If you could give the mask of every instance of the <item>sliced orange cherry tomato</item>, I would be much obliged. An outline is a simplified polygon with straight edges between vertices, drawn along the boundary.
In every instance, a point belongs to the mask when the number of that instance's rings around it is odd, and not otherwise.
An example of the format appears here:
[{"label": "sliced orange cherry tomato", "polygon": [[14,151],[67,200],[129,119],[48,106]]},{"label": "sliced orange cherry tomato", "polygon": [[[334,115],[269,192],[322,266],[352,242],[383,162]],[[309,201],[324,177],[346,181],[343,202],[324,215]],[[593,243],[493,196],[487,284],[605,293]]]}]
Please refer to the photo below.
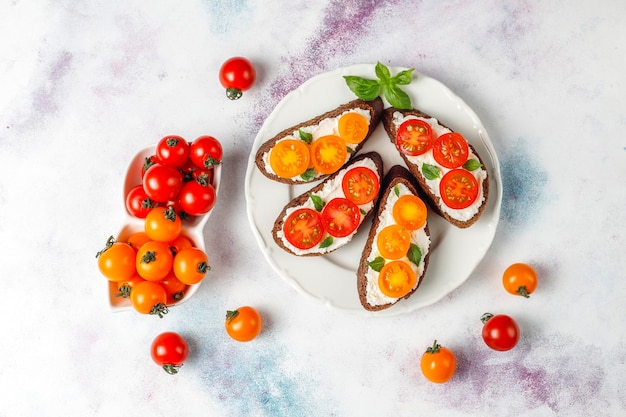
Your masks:
[{"label": "sliced orange cherry tomato", "polygon": [[377,238],[377,247],[382,257],[389,259],[399,259],[406,255],[410,247],[411,241],[411,237],[409,231],[405,228],[397,224],[387,226],[380,231]]},{"label": "sliced orange cherry tomato", "polygon": [[324,229],[331,235],[335,237],[344,237],[349,235],[355,231],[360,223],[361,216],[360,211],[357,205],[351,201],[345,198],[334,198],[324,206],[321,216]]},{"label": "sliced orange cherry tomato", "polygon": [[409,230],[417,230],[425,225],[427,217],[427,208],[424,202],[417,196],[410,194],[405,194],[398,199],[394,204],[392,211],[393,217],[397,224]]},{"label": "sliced orange cherry tomato", "polygon": [[401,124],[398,129],[396,139],[396,145],[401,152],[410,156],[415,156],[423,154],[431,148],[434,139],[431,126],[425,121],[420,119],[409,119]]},{"label": "sliced orange cherry tomato", "polygon": [[463,136],[456,132],[449,132],[438,137],[433,144],[433,156],[437,163],[447,168],[452,169],[460,167],[467,161],[469,154],[469,148],[467,143]]},{"label": "sliced orange cherry tomato", "polygon": [[144,244],[137,253],[135,266],[138,274],[146,280],[153,281],[158,281],[166,277],[172,268],[173,260],[173,256],[168,245],[165,242],[151,241]]},{"label": "sliced orange cherry tomato", "polygon": [[347,149],[345,141],[338,136],[330,135],[323,136],[314,141],[311,146],[311,157],[316,170],[324,174],[331,174],[337,171],[346,162],[347,156]]},{"label": "sliced orange cherry tomato", "polygon": [[209,264],[208,258],[204,251],[198,248],[186,248],[177,253],[173,261],[173,268],[175,276],[182,282],[189,285],[199,283],[206,275],[206,274],[211,268]]},{"label": "sliced orange cherry tomato", "polygon": [[100,271],[104,277],[113,282],[118,282],[126,280],[130,278],[134,275],[135,271],[134,265],[135,251],[128,243],[118,242],[111,236],[107,241],[106,246],[103,250],[97,253],[98,265]]},{"label": "sliced orange cherry tomato", "polygon": [[300,175],[306,171],[310,163],[310,155],[308,146],[304,141],[293,139],[286,139],[275,144],[269,155],[269,162],[272,169],[278,177],[287,178],[291,178]]},{"label": "sliced orange cherry tomato", "polygon": [[476,199],[478,195],[478,183],[475,177],[468,171],[464,169],[454,169],[445,174],[441,180],[440,185],[440,192],[442,200],[447,206],[453,209],[463,209],[469,207]]},{"label": "sliced orange cherry tomato", "polygon": [[393,298],[399,298],[404,296],[409,293],[417,282],[417,277],[410,265],[403,261],[396,260],[386,263],[380,271],[379,275],[378,284],[383,294]]},{"label": "sliced orange cherry tomato", "polygon": [[157,315],[162,318],[164,314],[167,314],[168,310],[166,305],[167,301],[167,295],[165,289],[157,282],[147,281],[143,281],[134,286],[130,294],[131,305],[140,313]]},{"label": "sliced orange cherry tomato", "polygon": [[306,208],[302,208],[296,210],[288,216],[283,226],[283,230],[286,240],[297,248],[305,250],[313,247],[320,243],[324,235],[322,223],[320,214],[312,209]]},{"label": "sliced orange cherry tomato", "polygon": [[369,130],[369,124],[367,118],[360,114],[355,112],[348,112],[340,117],[338,123],[338,128],[339,136],[345,140],[345,142],[353,144],[358,144],[364,140]]},{"label": "sliced orange cherry tomato", "polygon": [[182,228],[182,220],[171,205],[166,208],[158,207],[151,210],[145,218],[144,229],[149,238],[155,241],[165,242],[169,242],[177,238],[181,232]]},{"label": "sliced orange cherry tomato", "polygon": [[529,298],[530,294],[534,292],[537,286],[537,274],[533,267],[524,263],[516,263],[511,265],[504,271],[502,279],[504,288],[511,294],[518,295]]},{"label": "sliced orange cherry tomato", "polygon": [[346,197],[353,202],[358,205],[366,204],[372,201],[378,196],[380,185],[380,181],[378,175],[373,171],[366,167],[356,167],[346,172],[342,181],[342,189]]}]

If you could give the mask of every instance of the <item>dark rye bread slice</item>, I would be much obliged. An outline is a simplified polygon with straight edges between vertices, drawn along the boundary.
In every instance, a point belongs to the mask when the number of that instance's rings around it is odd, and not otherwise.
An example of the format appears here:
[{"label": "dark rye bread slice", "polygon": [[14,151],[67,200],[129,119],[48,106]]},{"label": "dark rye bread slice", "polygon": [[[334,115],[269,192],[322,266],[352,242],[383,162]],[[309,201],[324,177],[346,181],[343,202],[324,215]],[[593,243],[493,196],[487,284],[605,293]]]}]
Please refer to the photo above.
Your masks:
[{"label": "dark rye bread slice", "polygon": [[[484,171],[486,177],[482,184],[482,189],[484,197],[483,201],[475,215],[466,221],[461,221],[450,216],[442,210],[443,201],[433,192],[427,184],[426,180],[416,164],[411,163],[406,155],[398,151],[405,163],[407,167],[416,179],[423,192],[423,198],[436,213],[453,225],[460,228],[467,228],[474,224],[480,217],[484,211],[488,199],[489,189],[489,180],[488,173],[480,156],[473,146],[468,143],[470,149],[482,165],[480,169]],[[399,112],[405,115],[412,115],[428,119],[432,117],[431,116],[417,109],[407,110],[402,110],[391,107],[384,111],[381,120],[391,142],[395,145],[397,132],[396,126],[393,122],[393,116],[394,112]],[[439,122],[440,125],[450,130],[450,128]]]},{"label": "dark rye bread slice", "polygon": [[[411,193],[423,199],[423,197],[413,175],[404,167],[400,165],[394,165],[385,176],[383,181],[376,211],[361,258],[357,272],[357,286],[359,298],[362,305],[366,310],[373,311],[378,311],[386,309],[392,306],[402,299],[407,299],[414,294],[420,285],[426,273],[430,256],[430,249],[423,254],[424,266],[422,273],[417,278],[417,282],[414,288],[406,295],[387,304],[373,305],[367,301],[367,293],[368,279],[367,274],[370,267],[367,260],[376,244],[374,241],[377,229],[379,227],[381,215],[386,211],[392,210],[392,207],[387,207],[387,202],[389,194],[394,191],[394,187],[398,184],[402,183],[409,189]],[[429,238],[430,236],[427,222],[424,227],[424,231]],[[378,276],[376,273],[376,280]]]},{"label": "dark rye bread slice", "polygon": [[[306,253],[295,253],[292,249],[285,245],[279,234],[282,230],[287,216],[287,211],[291,208],[302,206],[308,201],[311,193],[315,194],[324,188],[325,185],[339,176],[343,172],[347,172],[352,166],[365,159],[369,159],[375,164],[377,173],[381,180],[384,174],[384,170],[382,157],[376,152],[368,152],[356,156],[339,170],[314,187],[294,198],[286,205],[278,216],[274,224],[272,231],[273,238],[277,245],[289,253],[299,256],[320,256],[331,252],[343,246],[343,245],[326,249],[312,248]],[[372,214],[375,210],[376,205],[374,203],[371,208],[362,216],[360,225],[350,237],[351,238]],[[341,183],[336,185],[341,189]]]},{"label": "dark rye bread slice", "polygon": [[303,184],[319,180],[327,176],[327,174],[318,173],[312,178],[308,180],[299,177],[295,180],[288,178],[283,178],[267,170],[264,160],[264,155],[269,153],[275,144],[282,139],[290,136],[301,128],[320,124],[323,120],[336,117],[348,110],[358,108],[369,111],[370,115],[370,122],[368,132],[364,140],[357,145],[352,152],[348,154],[350,159],[354,157],[368,140],[378,125],[384,106],[381,98],[377,97],[375,100],[367,101],[359,99],[353,100],[323,114],[291,127],[285,129],[272,138],[261,144],[255,156],[255,163],[259,170],[267,177],[275,181],[288,184]]}]

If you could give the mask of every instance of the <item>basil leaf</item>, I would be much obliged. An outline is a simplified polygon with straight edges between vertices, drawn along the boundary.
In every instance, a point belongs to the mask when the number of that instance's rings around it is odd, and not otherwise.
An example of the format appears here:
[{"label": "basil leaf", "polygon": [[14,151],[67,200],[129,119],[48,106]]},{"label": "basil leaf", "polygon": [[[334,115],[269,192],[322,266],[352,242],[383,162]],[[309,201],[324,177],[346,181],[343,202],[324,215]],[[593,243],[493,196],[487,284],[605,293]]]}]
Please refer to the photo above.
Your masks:
[{"label": "basil leaf", "polygon": [[380,83],[376,80],[365,79],[361,77],[355,76],[344,76],[347,85],[352,92],[358,97],[363,100],[370,101],[375,99],[379,96],[381,91],[381,87]]},{"label": "basil leaf", "polygon": [[402,71],[391,78],[391,83],[402,85],[407,85],[411,83],[412,79],[412,74],[414,70],[415,69],[408,69],[410,70],[406,70]]},{"label": "basil leaf", "polygon": [[368,264],[374,271],[379,272],[381,270],[385,263],[385,259],[383,257],[379,256],[370,262],[368,262]]},{"label": "basil leaf", "polygon": [[360,210],[359,208],[360,212],[363,216],[367,215],[367,211],[363,210],[365,209],[360,208]]},{"label": "basil leaf", "polygon": [[311,144],[313,138],[312,134],[302,130],[303,129],[299,129],[298,131],[299,133],[300,139],[304,141],[305,143],[310,144]]},{"label": "basil leaf", "polygon": [[320,243],[319,248],[326,248],[332,245],[333,244],[333,240],[332,236],[328,236]]},{"label": "basil leaf", "polygon": [[474,159],[469,159],[463,164],[463,168],[469,171],[473,171],[482,167],[483,166],[478,160]]},{"label": "basil leaf", "polygon": [[352,148],[348,146],[346,146],[347,153],[349,154],[353,154],[355,153],[355,149]]},{"label": "basil leaf", "polygon": [[388,68],[386,66],[379,62],[376,63],[375,70],[376,76],[379,78],[382,84],[388,84],[390,79],[390,72]]},{"label": "basil leaf", "polygon": [[422,257],[422,253],[420,249],[416,244],[412,243],[411,243],[407,256],[411,262],[418,266],[420,262]]},{"label": "basil leaf", "polygon": [[310,197],[313,203],[316,210],[316,211],[321,212],[325,204],[324,200],[320,197],[312,193],[309,193],[309,197]]},{"label": "basil leaf", "polygon": [[407,93],[400,89],[401,88],[394,84],[390,84],[383,87],[383,92],[384,96],[391,105],[392,106],[398,109],[412,109],[411,100]]},{"label": "basil leaf", "polygon": [[399,187],[397,184],[395,185],[393,190],[394,190],[395,195],[399,197],[400,194]]},{"label": "basil leaf", "polygon": [[440,169],[436,166],[425,163],[422,166],[422,173],[426,179],[431,180],[433,180],[439,178],[441,174]]},{"label": "basil leaf", "polygon": [[303,173],[299,176],[305,181],[310,181],[314,179],[315,177],[315,172],[314,168],[309,168]]}]

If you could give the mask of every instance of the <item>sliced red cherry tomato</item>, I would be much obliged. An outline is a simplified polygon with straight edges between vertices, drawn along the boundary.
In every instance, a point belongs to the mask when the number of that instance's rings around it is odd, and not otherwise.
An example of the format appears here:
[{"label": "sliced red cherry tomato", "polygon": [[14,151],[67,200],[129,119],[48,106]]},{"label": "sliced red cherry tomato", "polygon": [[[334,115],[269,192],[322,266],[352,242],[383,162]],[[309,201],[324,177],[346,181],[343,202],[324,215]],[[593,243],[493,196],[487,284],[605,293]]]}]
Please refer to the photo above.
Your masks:
[{"label": "sliced red cherry tomato", "polygon": [[334,198],[327,203],[324,207],[321,216],[324,229],[331,235],[335,237],[344,237],[350,235],[356,230],[360,223],[361,215],[358,206],[353,202],[345,198]]},{"label": "sliced red cherry tomato", "polygon": [[495,315],[488,313],[484,313],[480,320],[484,323],[482,331],[482,336],[485,343],[492,349],[500,351],[506,351],[512,349],[518,342],[520,335],[520,331],[518,326],[514,319],[507,315],[502,314],[493,316]]},{"label": "sliced red cherry tomato", "polygon": [[226,94],[229,99],[234,100],[238,99],[242,96],[243,92],[251,88],[256,78],[256,74],[254,66],[248,59],[241,57],[233,57],[224,62],[220,70],[219,75],[220,81],[223,87],[226,88]]},{"label": "sliced red cherry tomato", "polygon": [[434,142],[432,147],[434,159],[442,166],[451,169],[460,167],[467,161],[469,154],[469,148],[467,143],[463,136],[456,132],[449,132],[438,137]]},{"label": "sliced red cherry tomato", "polygon": [[348,155],[347,152],[346,142],[338,136],[329,135],[320,137],[312,143],[310,149],[312,162],[316,170],[324,174],[331,174],[335,172],[345,164]]},{"label": "sliced red cherry tomato", "polygon": [[404,296],[410,292],[417,282],[417,277],[410,265],[403,261],[397,260],[386,263],[379,272],[379,276],[378,283],[382,293],[393,298],[399,298]]},{"label": "sliced red cherry tomato", "polygon": [[423,154],[431,148],[433,141],[433,134],[431,126],[426,121],[419,119],[409,119],[401,124],[398,129],[396,139],[396,145],[401,152],[410,156],[415,156]]},{"label": "sliced red cherry tomato", "polygon": [[469,207],[477,198],[479,190],[479,186],[477,181],[473,174],[464,169],[454,169],[445,174],[441,180],[440,185],[440,192],[442,200],[447,206],[453,209],[463,209]]},{"label": "sliced red cherry tomato", "polygon": [[312,209],[306,208],[302,208],[296,210],[288,216],[283,226],[284,235],[288,242],[297,248],[305,250],[313,247],[320,243],[324,235],[321,217],[319,213]]},{"label": "sliced red cherry tomato", "polygon": [[380,185],[380,181],[378,175],[372,170],[366,167],[356,167],[346,172],[342,181],[342,189],[346,197],[353,202],[358,205],[366,204],[372,201],[378,196]]}]

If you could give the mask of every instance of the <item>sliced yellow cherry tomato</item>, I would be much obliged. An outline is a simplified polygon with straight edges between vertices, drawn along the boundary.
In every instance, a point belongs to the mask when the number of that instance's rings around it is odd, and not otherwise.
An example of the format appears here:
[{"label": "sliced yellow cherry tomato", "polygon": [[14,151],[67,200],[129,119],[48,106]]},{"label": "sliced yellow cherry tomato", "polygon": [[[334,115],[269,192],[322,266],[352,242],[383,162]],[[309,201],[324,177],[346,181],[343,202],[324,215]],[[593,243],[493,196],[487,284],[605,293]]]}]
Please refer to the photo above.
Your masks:
[{"label": "sliced yellow cherry tomato", "polygon": [[346,162],[347,156],[347,149],[345,141],[340,137],[332,135],[323,136],[314,141],[311,146],[311,157],[316,170],[324,174],[331,174],[337,171]]},{"label": "sliced yellow cherry tomato", "polygon": [[409,230],[417,230],[425,225],[427,217],[427,209],[425,203],[417,196],[411,194],[407,194],[400,197],[395,203],[392,211],[394,220],[400,225]]},{"label": "sliced yellow cherry tomato", "polygon": [[384,258],[391,259],[399,259],[406,255],[410,247],[411,242],[409,230],[397,224],[384,227],[379,233],[377,239],[377,246],[380,253]]},{"label": "sliced yellow cherry tomato", "polygon": [[379,274],[378,283],[382,293],[390,297],[397,298],[403,297],[410,292],[417,282],[417,277],[410,265],[403,261],[396,260],[385,264]]},{"label": "sliced yellow cherry tomato", "polygon": [[361,114],[354,112],[348,112],[341,116],[338,122],[338,126],[339,136],[344,139],[347,143],[358,144],[364,140],[369,130],[369,124],[367,119]]},{"label": "sliced yellow cherry tomato", "polygon": [[270,153],[269,160],[270,166],[277,176],[284,178],[291,178],[299,175],[305,172],[309,166],[310,158],[309,148],[306,143],[300,140],[292,139],[286,139],[275,144]]}]

